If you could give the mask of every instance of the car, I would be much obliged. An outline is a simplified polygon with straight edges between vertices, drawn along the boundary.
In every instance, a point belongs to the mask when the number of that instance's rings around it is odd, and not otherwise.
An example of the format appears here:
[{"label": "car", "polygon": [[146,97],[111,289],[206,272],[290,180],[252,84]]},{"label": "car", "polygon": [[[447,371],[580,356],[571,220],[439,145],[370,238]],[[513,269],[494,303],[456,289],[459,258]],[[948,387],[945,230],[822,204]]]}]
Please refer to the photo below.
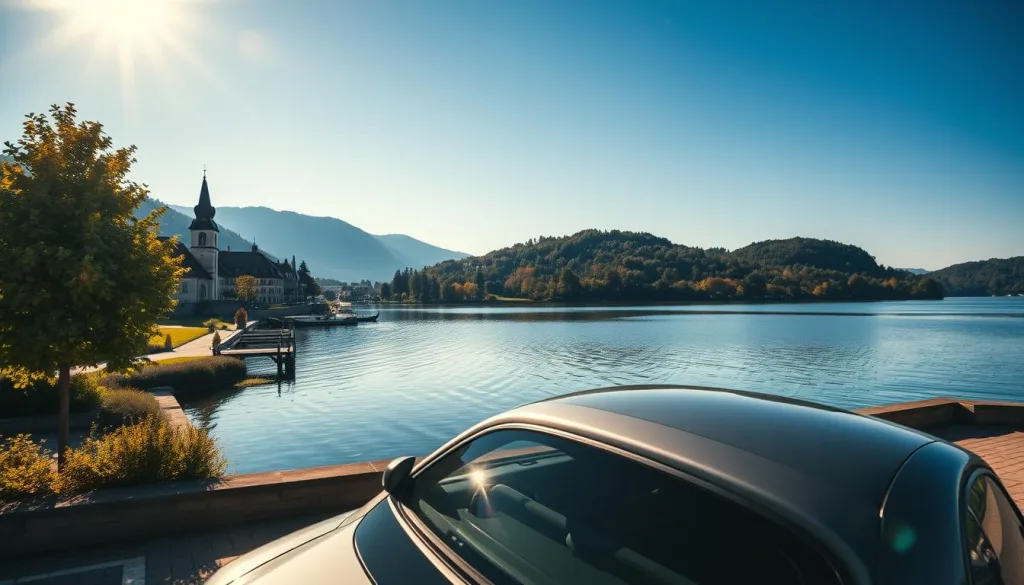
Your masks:
[{"label": "car", "polygon": [[995,473],[976,455],[932,436],[879,419],[791,398],[701,387],[633,386],[584,391],[529,404],[482,421],[418,462],[410,457],[395,459],[383,475],[383,491],[359,510],[324,521],[264,546],[228,564],[211,578],[210,585],[287,585],[320,583],[448,585],[452,583],[624,585],[683,585],[717,583],[854,584],[1018,584],[1024,582],[1024,522]]}]

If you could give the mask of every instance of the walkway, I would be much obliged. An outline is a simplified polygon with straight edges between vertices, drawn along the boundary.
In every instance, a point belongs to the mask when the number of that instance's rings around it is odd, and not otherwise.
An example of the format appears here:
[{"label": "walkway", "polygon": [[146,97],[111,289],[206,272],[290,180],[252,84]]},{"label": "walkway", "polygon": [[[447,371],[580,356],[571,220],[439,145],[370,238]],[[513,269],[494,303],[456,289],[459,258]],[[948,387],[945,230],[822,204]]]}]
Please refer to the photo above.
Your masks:
[{"label": "walkway", "polygon": [[1024,509],[1024,430],[1018,427],[997,425],[947,425],[934,429],[928,429],[931,434],[955,443],[977,454],[996,471],[1009,494],[1017,504],[1019,508]]},{"label": "walkway", "polygon": [[[212,355],[212,343],[215,333],[209,333],[203,336],[181,345],[171,351],[139,356],[153,362],[157,362],[182,357],[203,357]],[[72,373],[86,373],[104,369],[106,364],[101,364],[95,367],[85,367],[72,369]],[[222,341],[226,341],[237,330],[220,330]],[[255,321],[248,321],[247,327],[257,322]]]},{"label": "walkway", "polygon": [[241,555],[298,529],[322,520],[326,517],[302,517],[285,520],[246,525],[230,530],[211,533],[200,533],[156,540],[142,544],[82,551],[35,558],[28,562],[13,564],[0,564],[0,585],[11,585],[22,582],[38,585],[200,585],[220,567]]}]

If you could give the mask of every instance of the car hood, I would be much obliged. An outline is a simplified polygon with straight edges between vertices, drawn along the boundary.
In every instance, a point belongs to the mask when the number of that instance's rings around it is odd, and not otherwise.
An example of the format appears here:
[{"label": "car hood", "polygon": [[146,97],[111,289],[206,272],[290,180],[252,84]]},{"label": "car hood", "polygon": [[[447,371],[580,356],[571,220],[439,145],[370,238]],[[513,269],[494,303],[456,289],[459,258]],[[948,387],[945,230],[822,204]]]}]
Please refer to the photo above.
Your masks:
[{"label": "car hood", "polygon": [[357,511],[331,518],[290,534],[256,549],[231,562],[212,576],[206,585],[290,585],[298,583],[315,583],[342,582],[355,585],[372,583],[366,575],[356,553],[353,538],[354,532],[361,514]]}]

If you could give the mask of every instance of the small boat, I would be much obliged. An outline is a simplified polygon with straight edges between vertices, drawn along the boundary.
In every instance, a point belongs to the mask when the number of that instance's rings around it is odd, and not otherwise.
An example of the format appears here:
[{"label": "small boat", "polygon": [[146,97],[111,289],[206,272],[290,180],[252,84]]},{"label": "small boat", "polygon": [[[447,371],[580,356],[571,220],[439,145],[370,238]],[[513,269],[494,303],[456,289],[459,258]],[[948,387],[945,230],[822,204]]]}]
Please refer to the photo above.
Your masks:
[{"label": "small boat", "polygon": [[377,313],[371,316],[356,316],[359,323],[366,322],[376,322],[379,316],[379,310]]},{"label": "small boat", "polygon": [[355,319],[359,323],[369,323],[376,322],[380,314],[379,309],[374,315],[358,315],[355,311],[352,303],[348,302],[335,302],[335,308],[336,314],[344,318]]},{"label": "small boat", "polygon": [[331,313],[324,315],[310,315],[287,317],[285,319],[291,322],[297,327],[339,326],[352,326],[358,324],[358,319],[352,316]]}]

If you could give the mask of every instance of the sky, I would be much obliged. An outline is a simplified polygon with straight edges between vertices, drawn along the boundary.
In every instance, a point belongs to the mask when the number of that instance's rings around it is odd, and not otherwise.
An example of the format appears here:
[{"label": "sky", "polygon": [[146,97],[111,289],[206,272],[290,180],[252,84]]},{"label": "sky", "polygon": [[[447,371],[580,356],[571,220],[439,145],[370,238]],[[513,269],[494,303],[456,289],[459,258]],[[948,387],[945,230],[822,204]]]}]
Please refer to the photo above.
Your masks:
[{"label": "sky", "polygon": [[148,184],[154,197],[172,204],[195,205],[205,165],[215,206],[261,206],[340,218],[372,233],[403,233],[446,248],[477,254],[542,235],[565,235],[589,228],[647,231],[690,246],[737,248],[764,239],[800,236],[826,238],[862,246],[886,265],[934,269],[969,260],[1024,255],[1024,23],[1024,4],[1018,0],[901,2],[705,2],[562,0],[0,0],[0,140],[17,140],[24,115],[63,102],[75,102],[81,118],[101,121],[116,144],[139,147],[132,179]]}]

